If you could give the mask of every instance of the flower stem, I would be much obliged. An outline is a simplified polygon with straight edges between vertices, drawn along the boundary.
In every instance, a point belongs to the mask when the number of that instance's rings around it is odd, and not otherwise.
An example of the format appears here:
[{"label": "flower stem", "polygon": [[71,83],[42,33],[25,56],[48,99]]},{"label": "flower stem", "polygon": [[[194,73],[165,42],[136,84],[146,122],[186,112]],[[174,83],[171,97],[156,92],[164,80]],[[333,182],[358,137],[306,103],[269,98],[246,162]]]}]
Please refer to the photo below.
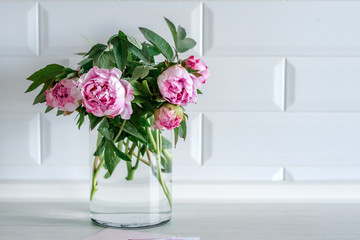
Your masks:
[{"label": "flower stem", "polygon": [[168,200],[170,207],[171,209],[172,207],[171,195],[162,177],[161,170],[161,150],[162,146],[161,141],[161,134],[159,130],[156,130],[156,134],[157,152],[157,172],[158,180],[163,189],[164,192]]},{"label": "flower stem", "polygon": [[157,150],[157,145],[155,141],[150,128],[148,126],[147,129],[147,133],[153,146],[155,153]]},{"label": "flower stem", "polygon": [[[93,198],[96,191],[98,190],[97,185],[97,177],[99,173],[105,162],[105,160],[103,156],[101,155],[96,157],[95,158],[93,168],[92,180],[92,184],[90,196],[90,200],[91,202]],[[123,129],[125,125],[126,121],[125,119],[117,135],[114,140],[114,143],[117,143],[116,142],[120,136]],[[98,133],[96,145],[96,150],[99,145],[100,144],[102,135],[99,133]],[[122,147],[122,143],[120,144],[119,142],[118,147]],[[100,157],[100,163],[97,165],[99,159]]]},{"label": "flower stem", "polygon": [[133,157],[134,155],[137,159],[139,157],[139,160],[145,164],[149,166],[150,166],[150,163],[144,159],[140,157],[139,154],[133,153]]},{"label": "flower stem", "polygon": [[[126,162],[128,174],[126,178],[125,179],[129,181],[132,180],[133,180],[133,176],[135,171],[137,167],[136,168],[132,167],[132,163],[133,162],[129,161],[127,162]],[[136,145],[134,142],[128,151],[126,151],[127,156],[131,159],[136,146]],[[128,145],[129,141],[129,139],[127,142]]]},{"label": "flower stem", "polygon": [[[100,170],[104,164],[104,162],[105,162],[103,157],[97,156],[96,159],[96,161],[94,161],[94,165],[92,183],[91,193],[90,197],[90,201],[92,200],[96,191],[98,190],[97,185],[97,177],[100,171]],[[96,166],[97,163],[99,158],[100,158],[100,162],[98,166]]]},{"label": "flower stem", "polygon": [[126,122],[126,120],[124,120],[122,125],[117,135],[114,140],[114,143],[117,141],[121,134]]}]

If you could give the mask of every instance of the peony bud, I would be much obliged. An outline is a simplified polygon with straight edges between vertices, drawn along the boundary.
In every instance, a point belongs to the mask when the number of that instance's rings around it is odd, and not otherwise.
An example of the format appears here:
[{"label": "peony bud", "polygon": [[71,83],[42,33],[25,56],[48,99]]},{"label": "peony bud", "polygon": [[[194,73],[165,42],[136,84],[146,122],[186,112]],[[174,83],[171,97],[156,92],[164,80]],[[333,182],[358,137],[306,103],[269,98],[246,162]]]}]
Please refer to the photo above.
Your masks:
[{"label": "peony bud", "polygon": [[182,108],[179,106],[167,103],[163,105],[155,111],[154,116],[154,123],[152,126],[153,129],[160,129],[160,130],[164,127],[168,130],[170,130],[180,126],[180,122],[182,121],[184,113]]}]

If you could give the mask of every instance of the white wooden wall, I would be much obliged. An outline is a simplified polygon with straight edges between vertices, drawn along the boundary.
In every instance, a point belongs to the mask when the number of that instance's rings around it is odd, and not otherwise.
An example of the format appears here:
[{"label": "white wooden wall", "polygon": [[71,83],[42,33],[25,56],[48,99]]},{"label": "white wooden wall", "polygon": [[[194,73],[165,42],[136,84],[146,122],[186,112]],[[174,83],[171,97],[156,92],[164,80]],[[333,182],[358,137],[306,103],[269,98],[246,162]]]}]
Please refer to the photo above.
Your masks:
[{"label": "white wooden wall", "polygon": [[74,67],[78,59],[72,53],[86,51],[90,46],[81,34],[96,42],[104,42],[119,29],[142,39],[138,26],[148,27],[171,41],[171,35],[162,17],[169,17],[176,25],[181,24],[198,43],[192,54],[203,58],[211,70],[211,76],[202,90],[205,94],[198,97],[198,104],[189,107],[189,136],[186,143],[180,143],[175,151],[174,180],[225,181],[239,180],[254,181],[360,180],[360,1],[139,1],[14,1],[0,1],[0,180],[84,180],[88,178],[88,132],[86,126],[79,132],[74,124],[74,117],[55,117],[53,113],[43,114],[44,106],[31,106],[36,93],[23,94],[29,84],[25,79],[36,70],[52,62]]}]

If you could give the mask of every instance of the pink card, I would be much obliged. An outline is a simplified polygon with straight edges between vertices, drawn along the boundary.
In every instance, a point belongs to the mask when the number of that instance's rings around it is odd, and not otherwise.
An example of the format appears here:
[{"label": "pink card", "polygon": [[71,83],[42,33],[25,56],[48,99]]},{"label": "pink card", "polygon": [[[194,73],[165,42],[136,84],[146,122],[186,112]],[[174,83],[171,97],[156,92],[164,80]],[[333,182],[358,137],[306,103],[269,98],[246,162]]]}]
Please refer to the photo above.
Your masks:
[{"label": "pink card", "polygon": [[131,231],[108,228],[95,234],[87,237],[82,240],[120,240],[139,239],[165,239],[173,237],[174,236],[155,233],[147,232],[139,232]]},{"label": "pink card", "polygon": [[168,238],[154,238],[138,239],[128,239],[131,240],[200,240],[200,238],[196,237],[172,237]]}]

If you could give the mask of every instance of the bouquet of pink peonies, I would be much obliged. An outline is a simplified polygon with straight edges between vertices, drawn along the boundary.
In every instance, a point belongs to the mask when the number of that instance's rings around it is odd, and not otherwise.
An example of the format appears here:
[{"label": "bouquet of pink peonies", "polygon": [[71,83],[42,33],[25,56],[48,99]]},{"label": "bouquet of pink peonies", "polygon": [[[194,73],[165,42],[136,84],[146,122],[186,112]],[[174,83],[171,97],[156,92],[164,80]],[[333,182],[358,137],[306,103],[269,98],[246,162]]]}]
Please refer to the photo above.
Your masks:
[{"label": "bouquet of pink peonies", "polygon": [[[171,205],[169,192],[162,180],[161,174],[166,171],[167,163],[172,161],[167,149],[172,147],[170,141],[161,134],[164,129],[173,130],[175,146],[179,138],[186,138],[186,116],[184,107],[191,103],[195,103],[201,87],[206,81],[209,76],[209,71],[204,62],[191,56],[182,61],[177,53],[183,53],[195,46],[196,42],[192,38],[187,38],[185,30],[180,26],[176,29],[171,21],[165,19],[170,29],[174,42],[174,48],[160,36],[147,28],[139,28],[141,32],[148,41],[141,43],[133,37],[127,35],[121,31],[110,38],[106,44],[96,44],[86,53],[81,53],[83,60],[78,63],[79,67],[75,70],[55,64],[51,64],[33,74],[27,79],[33,81],[26,92],[30,92],[41,86],[40,93],[36,96],[34,104],[46,102],[47,107],[45,113],[57,108],[57,115],[67,115],[77,112],[77,126],[81,127],[86,117],[88,117],[91,131],[96,128],[98,133],[96,148],[94,154],[95,160],[93,166],[91,200],[97,190],[97,179],[100,169],[106,169],[106,177],[110,177],[120,161],[125,161],[128,166],[126,180],[132,180],[139,161],[153,168],[152,161],[143,159],[151,153],[157,155],[158,170],[154,168],[154,175],[159,181]],[[166,59],[161,62],[155,62],[155,57],[161,54]]]}]

